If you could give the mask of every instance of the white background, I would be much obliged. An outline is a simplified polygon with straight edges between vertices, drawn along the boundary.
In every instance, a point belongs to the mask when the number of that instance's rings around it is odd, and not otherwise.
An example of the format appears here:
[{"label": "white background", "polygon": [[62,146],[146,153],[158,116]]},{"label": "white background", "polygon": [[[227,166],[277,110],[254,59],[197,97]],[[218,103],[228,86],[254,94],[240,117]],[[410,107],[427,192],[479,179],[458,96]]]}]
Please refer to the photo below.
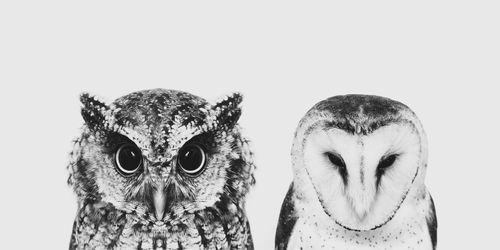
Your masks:
[{"label": "white background", "polygon": [[498,245],[500,166],[498,162],[499,138],[500,22],[499,5],[492,1],[421,1],[357,2],[331,4],[321,1],[295,2],[255,1],[242,3],[233,1],[170,3],[148,2],[132,3],[121,1],[1,1],[0,6],[0,39],[1,129],[0,220],[2,249],[67,249],[76,206],[75,197],[66,183],[68,152],[82,122],[79,112],[78,93],[89,91],[111,100],[132,91],[160,87],[188,91],[211,100],[237,89],[245,95],[241,123],[248,138],[252,140],[258,166],[257,184],[249,198],[247,207],[257,249],[272,249],[279,209],[292,176],[289,155],[294,130],[300,118],[315,103],[333,95],[355,93],[383,95],[406,103],[420,116],[428,135],[430,153],[426,183],[435,200],[439,220],[438,249],[492,249]]}]

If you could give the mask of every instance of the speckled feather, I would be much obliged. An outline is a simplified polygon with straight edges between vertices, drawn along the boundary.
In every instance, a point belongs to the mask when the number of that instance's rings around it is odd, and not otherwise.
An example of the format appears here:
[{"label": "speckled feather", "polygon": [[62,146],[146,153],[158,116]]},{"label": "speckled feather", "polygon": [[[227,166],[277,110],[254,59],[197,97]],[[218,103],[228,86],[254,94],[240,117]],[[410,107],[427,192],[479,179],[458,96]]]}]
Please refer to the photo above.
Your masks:
[{"label": "speckled feather", "polygon": [[[240,105],[242,98],[240,94],[233,94],[212,105],[202,98],[180,91],[156,89],[132,93],[116,100],[110,104],[88,94],[81,95],[82,113],[85,123],[82,134],[76,141],[69,166],[70,176],[68,181],[77,195],[79,205],[71,239],[70,249],[253,249],[249,224],[245,214],[245,197],[254,182],[253,173],[255,169],[247,140],[241,136],[237,121],[241,113]],[[188,176],[179,171],[176,164],[177,151],[186,143],[193,141],[207,148],[207,163],[203,171],[195,176]],[[143,153],[143,168],[141,173],[127,177],[120,175],[116,169],[113,160],[117,146],[124,142],[133,142]],[[158,183],[162,183],[167,199],[164,218],[158,219],[154,216],[152,192],[158,188]]]},{"label": "speckled feather", "polygon": [[[306,206],[296,201],[302,199],[294,194],[292,183],[282,205],[275,240],[275,246],[276,250],[295,249],[390,249],[396,250],[401,249],[411,249],[415,250],[424,249],[436,249],[437,241],[437,222],[433,202],[430,194],[426,193],[419,197],[414,198],[414,202],[420,204],[418,211],[419,216],[408,218],[397,215],[394,221],[387,223],[387,226],[365,231],[351,230],[332,222],[330,217],[324,213],[323,209],[312,204]],[[293,233],[296,238],[290,242]]]},{"label": "speckled feather", "polygon": [[[436,249],[437,239],[437,223],[433,200],[424,185],[427,155],[425,134],[422,127],[415,114],[405,104],[383,97],[364,95],[333,96],[318,103],[310,109],[300,121],[295,135],[294,144],[292,148],[292,159],[294,170],[294,180],[290,186],[282,205],[276,233],[275,244],[276,249],[432,249]],[[322,195],[310,175],[304,159],[304,153],[306,142],[310,136],[320,130],[340,129],[357,140],[358,145],[363,145],[362,138],[368,137],[380,129],[394,124],[408,127],[410,132],[418,134],[420,147],[419,156],[419,162],[414,173],[409,173],[410,179],[401,192],[401,198],[388,213],[388,217],[368,229],[361,230],[345,226],[336,219],[336,215],[326,208]],[[347,186],[351,184],[344,180],[343,185]],[[345,194],[345,190],[341,190],[339,194]]]}]

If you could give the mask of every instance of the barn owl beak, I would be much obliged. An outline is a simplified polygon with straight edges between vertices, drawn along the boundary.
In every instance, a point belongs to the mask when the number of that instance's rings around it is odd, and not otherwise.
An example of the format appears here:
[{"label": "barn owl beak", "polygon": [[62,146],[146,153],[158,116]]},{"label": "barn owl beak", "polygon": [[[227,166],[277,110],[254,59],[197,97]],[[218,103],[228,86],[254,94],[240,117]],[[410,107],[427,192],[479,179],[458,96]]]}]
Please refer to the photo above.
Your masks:
[{"label": "barn owl beak", "polygon": [[351,180],[352,182],[348,189],[350,194],[351,199],[351,203],[353,207],[354,211],[357,216],[359,221],[363,221],[366,217],[370,210],[375,197],[375,191],[372,185],[369,185],[365,175],[353,172]]},{"label": "barn owl beak", "polygon": [[164,184],[162,183],[157,186],[157,187],[153,194],[154,208],[155,212],[155,216],[157,220],[161,220],[163,219],[166,205],[166,197],[164,189]]}]

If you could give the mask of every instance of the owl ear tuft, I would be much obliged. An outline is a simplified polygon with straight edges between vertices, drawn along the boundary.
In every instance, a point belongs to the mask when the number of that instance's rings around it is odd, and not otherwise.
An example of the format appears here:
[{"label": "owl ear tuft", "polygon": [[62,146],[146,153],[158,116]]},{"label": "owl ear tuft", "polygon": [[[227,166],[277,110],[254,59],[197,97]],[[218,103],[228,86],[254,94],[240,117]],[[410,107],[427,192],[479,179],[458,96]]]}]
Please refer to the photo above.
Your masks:
[{"label": "owl ear tuft", "polygon": [[100,100],[96,97],[85,92],[80,95],[80,100],[82,104],[81,114],[85,122],[90,129],[94,131],[99,130],[104,128],[106,124],[106,116],[105,114],[110,108],[105,102]]},{"label": "owl ear tuft", "polygon": [[215,111],[217,124],[220,126],[224,126],[228,128],[232,128],[237,122],[241,114],[241,109],[240,105],[243,99],[243,97],[241,93],[236,92],[222,98],[211,108]]}]

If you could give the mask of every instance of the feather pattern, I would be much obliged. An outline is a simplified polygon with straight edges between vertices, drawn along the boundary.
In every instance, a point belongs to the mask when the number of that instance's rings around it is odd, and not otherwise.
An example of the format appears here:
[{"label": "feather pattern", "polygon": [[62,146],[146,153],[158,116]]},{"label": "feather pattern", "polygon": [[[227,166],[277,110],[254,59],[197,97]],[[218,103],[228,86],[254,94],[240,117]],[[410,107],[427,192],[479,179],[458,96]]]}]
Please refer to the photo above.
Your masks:
[{"label": "feather pattern", "polygon": [[435,249],[437,242],[437,221],[433,202],[424,184],[425,173],[427,168],[427,141],[423,127],[416,115],[404,104],[384,97],[365,95],[346,95],[327,98],[313,106],[300,121],[296,131],[291,155],[294,179],[283,203],[276,234],[275,245],[276,249]]},{"label": "feather pattern", "polygon": [[[174,90],[155,89],[131,93],[109,104],[87,93],[81,94],[82,116],[85,121],[81,136],[76,139],[70,157],[68,183],[73,187],[78,199],[78,208],[70,243],[70,249],[254,249],[249,224],[245,211],[245,197],[255,182],[253,157],[247,140],[241,134],[237,122],[241,113],[240,104],[243,96],[234,93],[213,105],[203,99],[188,93]],[[179,160],[188,157],[186,164],[194,164],[199,158],[194,157],[193,144],[201,151],[200,171],[195,174],[186,171]],[[129,167],[131,163],[137,163],[131,174],[121,172],[122,163]],[[119,148],[129,148],[128,154],[119,155]],[[131,157],[140,157],[140,161],[123,161]],[[190,152],[181,156],[181,152]]]}]

